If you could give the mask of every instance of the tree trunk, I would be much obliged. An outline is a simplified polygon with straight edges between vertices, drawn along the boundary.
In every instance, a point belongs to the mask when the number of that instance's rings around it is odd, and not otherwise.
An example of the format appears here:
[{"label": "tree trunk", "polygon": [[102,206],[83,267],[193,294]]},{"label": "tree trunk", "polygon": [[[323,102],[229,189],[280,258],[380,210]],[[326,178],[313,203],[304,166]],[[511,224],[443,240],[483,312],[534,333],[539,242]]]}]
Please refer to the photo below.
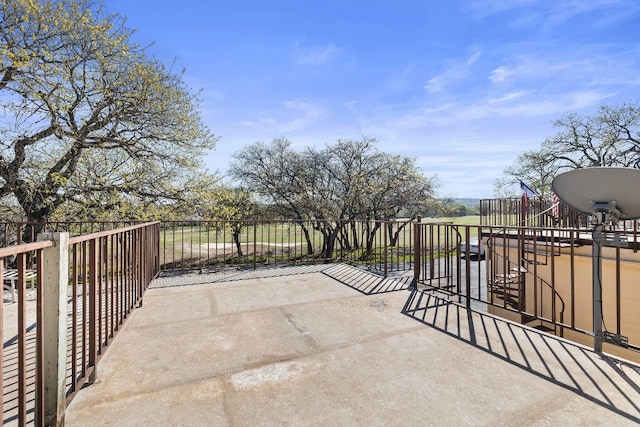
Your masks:
[{"label": "tree trunk", "polygon": [[380,229],[381,223],[380,221],[375,221],[373,229],[370,228],[370,222],[367,223],[366,228],[367,235],[366,236],[366,249],[362,256],[363,261],[370,258],[373,252],[373,246],[377,232]]},{"label": "tree trunk", "polygon": [[391,222],[387,223],[388,231],[388,236],[390,236],[390,246],[394,246],[393,247],[397,246],[400,232],[411,222],[409,220],[408,222],[398,223],[399,225],[398,229],[394,232],[393,229],[394,222]]},{"label": "tree trunk", "polygon": [[339,234],[342,229],[342,225],[338,222],[333,230],[330,226],[322,232],[325,237],[325,242],[323,256],[324,254],[325,263],[331,263],[333,260],[333,254],[335,246],[335,242]]},{"label": "tree trunk", "polygon": [[327,265],[333,261],[333,252],[337,235],[335,229],[333,232],[329,232],[325,234],[325,239],[326,241],[324,255],[324,261]]},{"label": "tree trunk", "polygon": [[37,241],[37,236],[44,230],[45,226],[45,220],[28,220],[26,224],[24,224],[21,234],[21,243],[29,243]]},{"label": "tree trunk", "polygon": [[232,234],[234,243],[235,243],[237,251],[238,256],[241,257],[243,256],[240,239],[241,230],[233,230]]},{"label": "tree trunk", "polygon": [[300,221],[299,223],[301,227],[305,237],[307,246],[307,254],[311,256],[314,252],[314,250],[309,231],[308,227],[305,225],[303,221]]},{"label": "tree trunk", "polygon": [[360,245],[358,235],[357,225],[354,221],[353,223],[352,221],[351,226],[353,249],[359,249]]}]

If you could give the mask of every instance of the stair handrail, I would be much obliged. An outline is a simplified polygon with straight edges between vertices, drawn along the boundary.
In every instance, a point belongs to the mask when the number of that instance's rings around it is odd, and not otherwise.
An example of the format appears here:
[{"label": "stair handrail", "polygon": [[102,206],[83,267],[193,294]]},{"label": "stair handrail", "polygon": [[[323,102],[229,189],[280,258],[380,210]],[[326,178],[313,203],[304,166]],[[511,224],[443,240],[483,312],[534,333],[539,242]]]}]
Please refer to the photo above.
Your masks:
[{"label": "stair handrail", "polygon": [[[559,313],[560,319],[559,324],[554,319],[557,307],[552,307],[552,320],[545,319],[542,315],[539,316],[537,312],[533,313],[533,317],[537,320],[553,323],[554,327],[554,333],[557,333],[558,326],[564,325],[564,316],[565,304],[563,298],[554,288],[551,284],[537,275],[526,269],[522,272],[522,267],[514,262],[495,251],[493,244],[494,237],[498,234],[492,231],[490,235],[487,239],[486,245],[490,255],[493,255],[506,261],[508,267],[507,271],[516,271],[520,274],[529,274],[533,276],[534,280],[534,296],[536,293],[536,286],[538,283],[541,290],[545,286],[550,289],[554,297],[553,301],[557,298],[560,303],[560,309]],[[491,268],[491,277],[487,279],[492,281],[490,283],[495,283],[497,278],[493,264],[493,256],[490,257]],[[540,314],[543,312],[542,305],[543,300],[541,296],[541,306],[539,307],[536,300],[534,307],[539,308]],[[507,236],[506,227],[502,227],[502,236]],[[530,314],[518,307],[518,313]],[[503,285],[503,296],[507,292],[504,286]],[[503,298],[505,302],[504,308],[506,308],[507,300]]]}]

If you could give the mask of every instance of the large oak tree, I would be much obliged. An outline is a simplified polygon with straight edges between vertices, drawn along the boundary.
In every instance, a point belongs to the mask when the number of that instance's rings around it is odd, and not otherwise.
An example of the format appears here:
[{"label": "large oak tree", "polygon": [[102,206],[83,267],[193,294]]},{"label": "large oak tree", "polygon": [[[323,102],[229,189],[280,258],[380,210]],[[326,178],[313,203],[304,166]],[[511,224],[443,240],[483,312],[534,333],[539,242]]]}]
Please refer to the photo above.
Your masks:
[{"label": "large oak tree", "polygon": [[640,168],[640,102],[636,101],[614,106],[601,106],[595,114],[587,115],[569,114],[555,121],[553,126],[559,131],[544,141],[538,149],[529,150],[519,155],[513,165],[505,170],[505,178],[496,182],[497,192],[506,187],[512,186],[522,180],[535,190],[544,198],[550,193],[550,188],[554,177],[563,172],[573,169],[591,167],[621,167]]},{"label": "large oak tree", "polygon": [[[428,204],[433,198],[436,182],[434,177],[426,177],[419,172],[414,159],[385,153],[377,149],[375,139],[364,137],[360,140],[339,140],[322,148],[308,147],[300,151],[293,150],[290,141],[278,138],[269,144],[257,142],[246,147],[236,153],[230,168],[231,175],[256,193],[262,201],[277,209],[280,215],[289,219],[310,220],[324,237],[323,253],[326,258],[331,257],[335,240],[353,220],[370,220],[372,229],[368,229],[365,239],[369,244],[380,224],[379,220],[397,218],[401,212],[406,216],[413,217],[425,211]],[[313,251],[308,239],[308,252]]]},{"label": "large oak tree", "polygon": [[52,216],[64,204],[70,212],[107,211],[126,203],[135,206],[180,199],[197,173],[203,151],[214,147],[216,139],[202,121],[198,94],[191,91],[182,80],[182,74],[147,56],[144,50],[131,41],[132,30],[128,29],[123,18],[106,12],[101,4],[83,0],[0,0],[0,180],[0,199],[11,199],[23,209],[25,220],[41,222]]}]

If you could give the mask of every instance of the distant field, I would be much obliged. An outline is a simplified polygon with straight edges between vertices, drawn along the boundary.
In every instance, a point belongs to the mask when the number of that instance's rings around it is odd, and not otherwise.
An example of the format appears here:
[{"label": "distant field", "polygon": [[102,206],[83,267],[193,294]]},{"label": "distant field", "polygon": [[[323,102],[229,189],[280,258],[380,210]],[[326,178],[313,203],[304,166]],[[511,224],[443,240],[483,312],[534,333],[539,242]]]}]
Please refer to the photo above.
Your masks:
[{"label": "distant field", "polygon": [[[160,238],[160,243],[163,248],[173,248],[170,250],[193,250],[207,252],[212,251],[224,253],[234,251],[235,247],[232,234],[229,227],[209,227],[206,222],[201,224],[189,225],[176,224],[176,226],[163,228]],[[249,221],[246,227],[242,228],[239,237],[243,250],[249,250],[251,245],[258,245],[276,248],[292,248],[306,245],[306,239],[300,226],[292,222],[260,224],[254,225]],[[470,232],[473,237],[477,237],[480,218],[478,214],[461,217],[422,218],[422,222],[452,223],[461,226],[471,226]],[[412,246],[411,227],[406,227],[399,235],[397,246]],[[323,239],[319,232],[309,227],[309,234],[313,245],[321,247]],[[375,246],[382,245],[383,229],[379,229],[377,234]],[[348,233],[352,237],[356,237],[362,242],[364,238],[363,230],[359,228],[356,234]],[[459,232],[464,234],[463,227]]]},{"label": "distant field", "polygon": [[469,216],[455,217],[450,217],[428,218],[423,218],[423,222],[435,221],[436,222],[452,222],[457,225],[480,225],[480,215],[467,215]]},{"label": "distant field", "polygon": [[[280,264],[290,262],[324,262],[323,255],[327,244],[326,229],[318,229],[316,223],[306,222],[306,231],[297,221],[247,222],[238,235],[239,245],[234,242],[230,222],[192,222],[169,224],[162,228],[160,237],[161,251],[161,263],[169,269],[202,266],[238,265],[259,264]],[[412,224],[394,223],[391,230],[385,226],[378,228],[369,242],[369,223],[361,222],[345,223],[333,242],[333,256],[340,260],[370,265],[382,262],[392,263],[396,269],[411,261],[413,255],[412,246],[414,242]]]}]

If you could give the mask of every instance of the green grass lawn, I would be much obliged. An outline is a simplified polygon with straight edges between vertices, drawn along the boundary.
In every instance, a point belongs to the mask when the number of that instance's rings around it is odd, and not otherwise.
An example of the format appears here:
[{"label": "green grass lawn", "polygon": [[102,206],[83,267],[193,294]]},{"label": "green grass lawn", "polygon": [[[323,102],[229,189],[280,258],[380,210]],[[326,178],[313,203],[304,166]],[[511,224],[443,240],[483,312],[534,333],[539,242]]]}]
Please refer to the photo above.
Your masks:
[{"label": "green grass lawn", "polygon": [[[282,223],[276,222],[265,224],[257,224],[255,228],[251,222],[241,229],[240,240],[242,244],[250,244],[257,241],[262,244],[297,245],[306,244],[306,240],[302,227],[295,223]],[[232,230],[228,227],[210,227],[203,223],[199,225],[189,225],[163,228],[161,232],[161,245],[180,244],[201,244],[208,243],[229,244],[233,242]],[[314,243],[322,241],[322,236],[320,232],[308,226],[311,239]],[[406,235],[407,237],[410,226],[405,226],[405,232],[401,232],[401,242]],[[363,239],[363,230],[359,227],[357,233],[359,239]],[[382,236],[383,230],[382,228],[377,231],[377,235]],[[350,230],[346,234],[351,238],[352,234]]]},{"label": "green grass lawn", "polygon": [[[188,244],[194,245],[207,244],[233,244],[232,232],[229,227],[211,227],[203,223],[199,225],[189,225],[163,228],[161,235],[161,246]],[[259,224],[254,229],[253,224],[249,223],[241,230],[240,241],[244,245],[256,242],[263,244],[277,244],[281,246],[305,245],[306,241],[302,228],[298,224],[273,222],[275,223]],[[477,237],[480,220],[480,215],[470,215],[470,216],[446,218],[423,218],[422,223],[452,223],[459,226],[459,231],[464,235],[464,226],[470,226],[470,232],[473,237]],[[321,234],[316,230],[308,228],[314,243],[323,241]],[[408,231],[411,227],[407,226],[401,234],[399,245],[404,245],[404,240],[411,238]],[[380,229],[377,234],[382,238],[382,230]]]},{"label": "green grass lawn", "polygon": [[423,218],[421,222],[451,222],[456,225],[474,225],[476,226],[480,224],[480,215],[466,215],[468,216],[456,217],[450,217],[428,218]]},{"label": "green grass lawn", "polygon": [[[233,234],[229,224],[206,222],[177,223],[163,227],[160,238],[161,252],[164,262],[199,262],[204,259],[237,264],[252,262],[254,257],[259,257],[254,261],[261,262],[262,257],[267,261],[290,260],[322,253],[324,239],[322,233],[308,225],[313,251],[308,253],[304,231],[300,224],[293,222],[281,222],[259,223],[248,221],[246,226],[241,229],[240,240],[242,255],[238,257],[238,250],[233,240]],[[355,228],[351,228],[351,224],[345,226],[342,233],[336,238],[334,252],[336,257],[349,259],[365,263],[385,261],[398,263],[411,261],[413,254],[414,236],[412,224],[406,224],[400,232],[397,242],[392,246],[391,235],[385,236],[387,227],[380,227],[375,234],[371,253],[365,254],[366,237],[365,224],[360,222]],[[424,244],[434,246],[438,252],[446,247],[448,251],[458,243],[463,242],[468,238],[478,238],[480,217],[476,215],[454,218],[422,218]],[[399,228],[399,223],[394,225],[394,231]],[[447,225],[454,224],[453,228]]]}]

